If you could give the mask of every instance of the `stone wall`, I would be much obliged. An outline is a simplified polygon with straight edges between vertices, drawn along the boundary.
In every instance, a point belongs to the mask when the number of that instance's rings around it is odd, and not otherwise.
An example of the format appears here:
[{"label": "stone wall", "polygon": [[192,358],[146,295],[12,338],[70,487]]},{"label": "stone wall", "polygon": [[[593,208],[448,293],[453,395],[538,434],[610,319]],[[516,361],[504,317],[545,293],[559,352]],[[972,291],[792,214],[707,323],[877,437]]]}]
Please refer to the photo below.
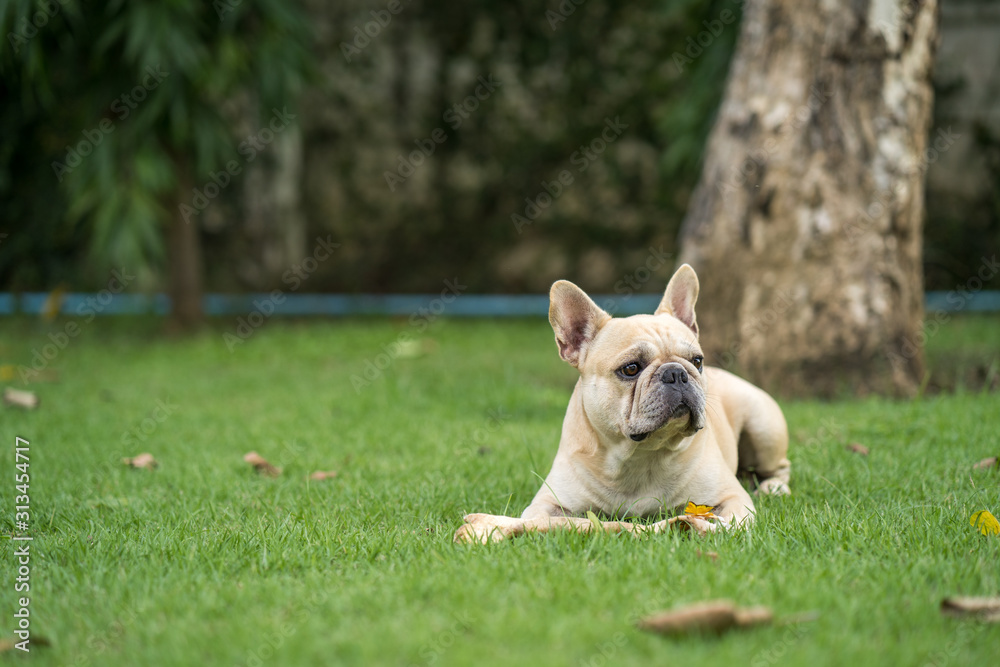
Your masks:
[{"label": "stone wall", "polygon": [[[377,0],[336,3],[307,0],[317,33],[317,79],[301,103],[301,136],[283,136],[249,176],[233,216],[246,230],[227,253],[242,264],[236,275],[216,275],[210,283],[222,289],[276,287],[290,262],[311,252],[316,236],[330,234],[342,244],[335,262],[326,262],[310,279],[308,291],[438,291],[443,280],[458,277],[475,292],[544,292],[556,278],[568,278],[593,291],[629,290],[639,267],[655,267],[638,289],[660,291],[672,267],[679,224],[700,169],[701,149],[719,99],[738,25],[738,3],[728,0],[676,9],[657,2],[614,3],[591,0],[479,4]],[[927,278],[936,289],[960,276],[977,241],[953,230],[967,228],[988,236],[996,228],[995,181],[982,140],[983,127],[1000,138],[1000,6],[985,0],[949,0],[944,3],[936,79],[938,94],[936,128],[959,136],[928,165]]]}]

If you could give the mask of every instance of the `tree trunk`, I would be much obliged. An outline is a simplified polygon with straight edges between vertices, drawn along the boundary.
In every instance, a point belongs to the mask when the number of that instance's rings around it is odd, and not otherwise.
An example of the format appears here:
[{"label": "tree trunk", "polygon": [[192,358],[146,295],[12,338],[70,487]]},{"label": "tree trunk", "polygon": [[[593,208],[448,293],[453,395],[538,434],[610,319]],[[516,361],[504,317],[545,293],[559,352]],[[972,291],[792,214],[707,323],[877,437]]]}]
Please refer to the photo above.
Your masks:
[{"label": "tree trunk", "polygon": [[172,207],[172,214],[167,235],[168,245],[168,291],[171,301],[170,327],[176,330],[189,331],[198,327],[203,321],[202,299],[203,293],[203,270],[199,228],[197,222],[199,216],[193,216],[189,223],[180,212],[180,203],[190,205],[190,194],[192,190],[190,172],[185,160],[175,160],[175,166],[178,177],[178,204]]},{"label": "tree trunk", "polygon": [[[261,156],[246,167],[245,184],[242,195],[244,215],[241,231],[247,244],[236,269],[242,281],[253,290],[266,291],[282,286],[282,275],[295,265],[301,263],[307,250],[306,223],[301,206],[302,160],[302,136],[300,126],[292,124],[275,135],[273,142]],[[255,127],[267,127],[267,118],[257,121]]]},{"label": "tree trunk", "polygon": [[768,389],[785,394],[829,396],[843,392],[913,394],[923,379],[923,297],[921,255],[924,172],[936,154],[926,144],[932,109],[931,66],[937,39],[937,1],[868,0],[803,3],[792,0],[748,1],[724,97],[708,145],[704,168],[682,228],[682,260],[694,265],[702,282],[697,314],[703,345],[715,364],[729,366]]}]

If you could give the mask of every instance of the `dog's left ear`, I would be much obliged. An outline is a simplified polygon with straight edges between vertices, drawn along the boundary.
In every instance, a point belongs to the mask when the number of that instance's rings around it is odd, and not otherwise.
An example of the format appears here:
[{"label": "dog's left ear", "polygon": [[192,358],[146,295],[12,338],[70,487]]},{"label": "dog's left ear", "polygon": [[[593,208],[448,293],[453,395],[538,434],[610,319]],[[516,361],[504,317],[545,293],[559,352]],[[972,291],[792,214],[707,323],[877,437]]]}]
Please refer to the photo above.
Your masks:
[{"label": "dog's left ear", "polygon": [[553,284],[550,293],[549,321],[553,329],[561,358],[577,368],[581,368],[589,345],[600,328],[611,319],[610,315],[594,303],[585,292],[569,281],[561,280]]},{"label": "dog's left ear", "polygon": [[694,307],[699,293],[699,280],[694,270],[689,264],[683,264],[674,274],[668,284],[661,302],[655,312],[656,315],[668,314],[673,316],[685,324],[697,335],[699,334]]}]

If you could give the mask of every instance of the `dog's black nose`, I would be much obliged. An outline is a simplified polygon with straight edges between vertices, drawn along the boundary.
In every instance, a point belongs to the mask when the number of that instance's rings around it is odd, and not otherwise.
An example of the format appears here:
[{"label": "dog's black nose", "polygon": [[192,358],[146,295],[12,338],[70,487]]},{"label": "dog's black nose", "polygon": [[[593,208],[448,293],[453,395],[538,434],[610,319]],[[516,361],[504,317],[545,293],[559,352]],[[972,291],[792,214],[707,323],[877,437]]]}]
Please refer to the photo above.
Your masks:
[{"label": "dog's black nose", "polygon": [[673,384],[678,382],[687,383],[689,378],[687,373],[681,365],[676,363],[672,363],[665,366],[662,372],[661,378],[664,383]]}]

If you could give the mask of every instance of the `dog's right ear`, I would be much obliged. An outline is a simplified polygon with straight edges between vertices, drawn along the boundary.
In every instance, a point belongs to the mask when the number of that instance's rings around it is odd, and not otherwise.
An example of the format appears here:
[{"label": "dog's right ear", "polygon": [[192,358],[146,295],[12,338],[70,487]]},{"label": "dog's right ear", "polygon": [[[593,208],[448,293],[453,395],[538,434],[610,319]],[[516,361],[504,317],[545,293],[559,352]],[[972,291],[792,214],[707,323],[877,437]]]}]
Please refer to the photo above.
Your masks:
[{"label": "dog's right ear", "polygon": [[588,346],[598,331],[611,317],[588,297],[579,287],[568,281],[561,280],[554,283],[550,291],[549,321],[553,329],[561,358],[577,368],[582,366]]}]

